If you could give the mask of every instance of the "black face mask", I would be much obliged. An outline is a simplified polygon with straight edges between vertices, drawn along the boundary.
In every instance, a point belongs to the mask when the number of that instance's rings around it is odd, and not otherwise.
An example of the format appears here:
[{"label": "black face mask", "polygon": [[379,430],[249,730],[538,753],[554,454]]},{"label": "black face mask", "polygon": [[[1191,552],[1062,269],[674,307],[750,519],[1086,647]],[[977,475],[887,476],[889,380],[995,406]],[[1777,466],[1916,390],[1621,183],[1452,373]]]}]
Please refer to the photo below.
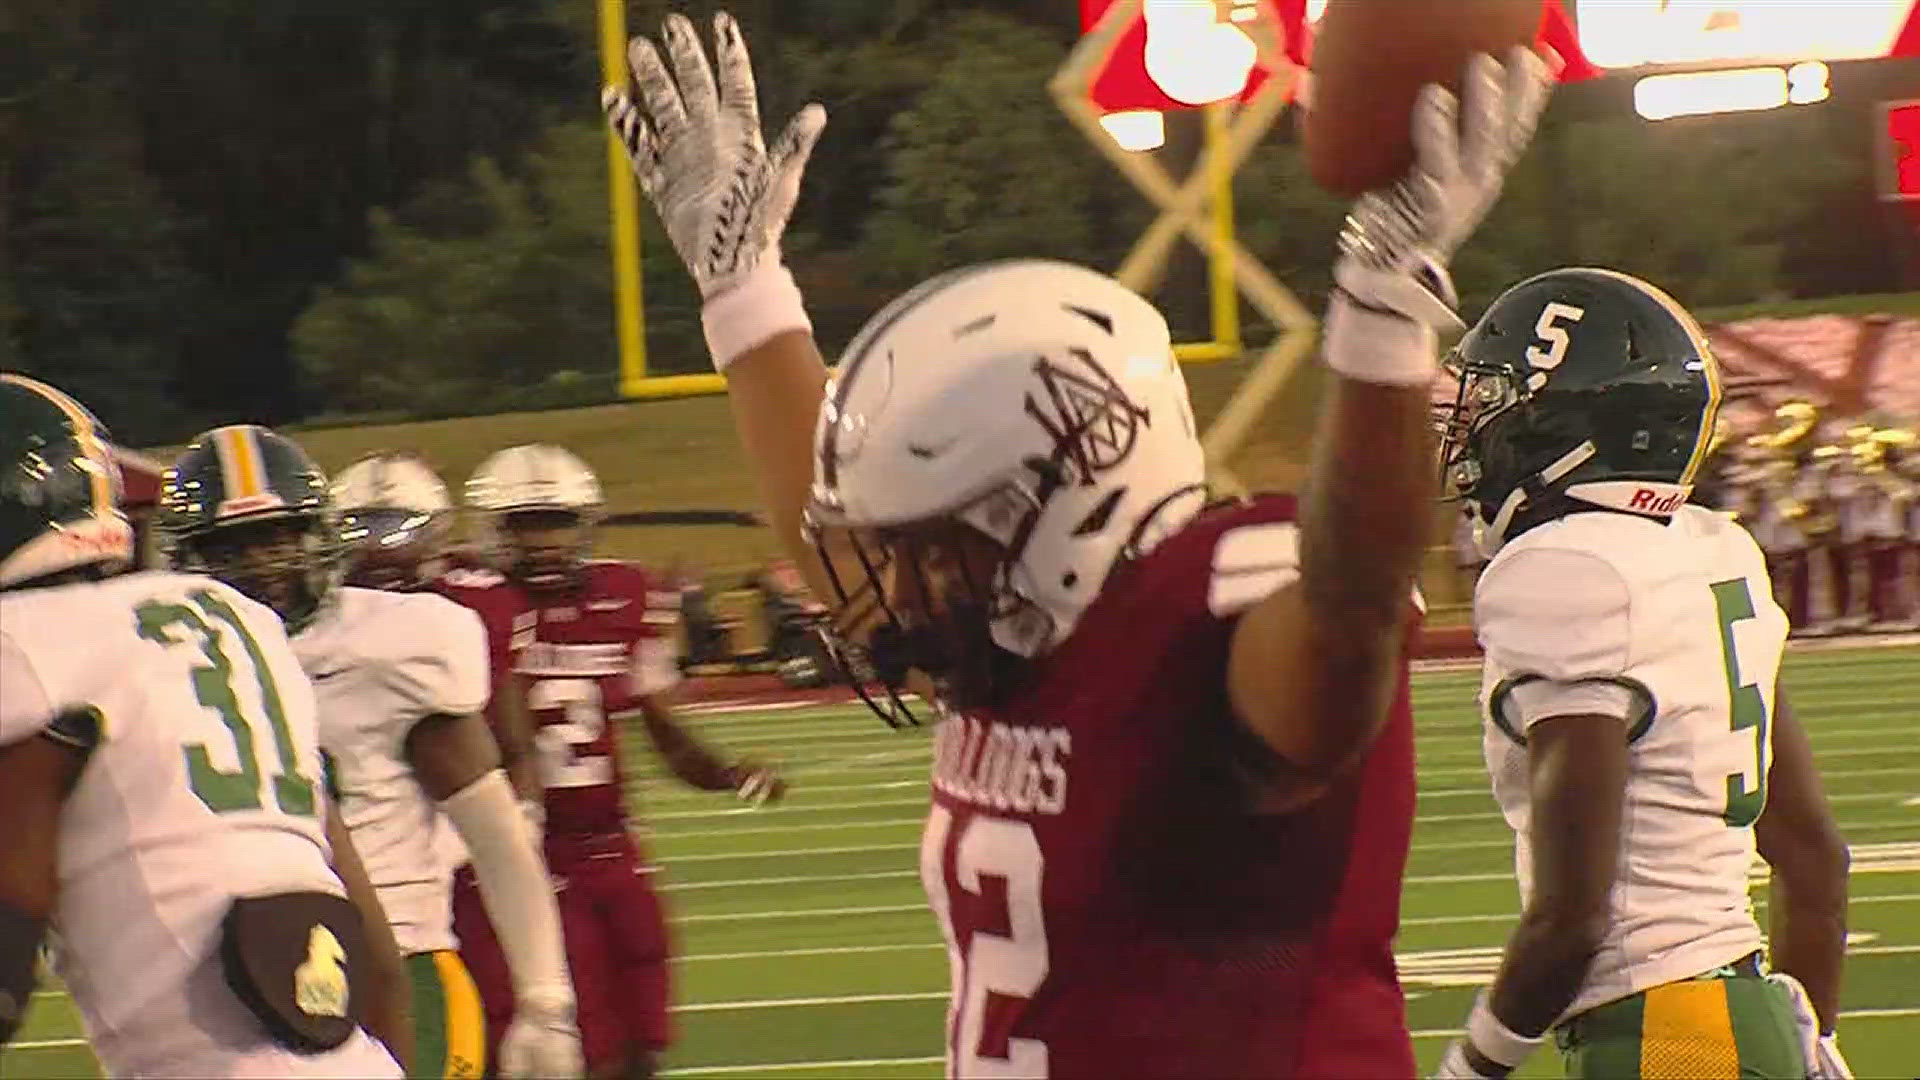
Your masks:
[{"label": "black face mask", "polygon": [[208,573],[255,601],[273,609],[292,631],[302,628],[313,618],[323,598],[324,555],[316,550],[311,536],[317,524],[310,519],[296,518],[269,522],[247,523],[217,528],[192,542],[191,551]]},{"label": "black face mask", "polygon": [[[863,702],[893,728],[922,724],[921,716],[902,696],[914,671],[931,681],[941,705],[963,710],[996,707],[1019,686],[1030,663],[995,644],[991,635],[993,614],[988,587],[963,571],[961,583],[938,597],[937,614],[905,617],[887,600],[883,583],[896,558],[894,544],[864,542],[855,534],[850,541],[866,580],[850,590],[842,580],[824,546],[818,546],[838,601],[838,615],[820,628],[842,673]],[[902,571],[916,575],[921,596],[931,595],[925,568],[911,555],[903,562]]]}]

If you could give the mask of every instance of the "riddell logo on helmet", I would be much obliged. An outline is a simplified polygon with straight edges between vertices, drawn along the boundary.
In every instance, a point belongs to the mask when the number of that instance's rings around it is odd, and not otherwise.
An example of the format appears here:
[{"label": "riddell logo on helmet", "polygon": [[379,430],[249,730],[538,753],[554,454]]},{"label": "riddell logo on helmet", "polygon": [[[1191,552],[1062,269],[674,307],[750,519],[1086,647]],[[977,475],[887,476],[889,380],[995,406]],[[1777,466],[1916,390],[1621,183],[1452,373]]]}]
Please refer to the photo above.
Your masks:
[{"label": "riddell logo on helmet", "polygon": [[1627,509],[1650,514],[1673,514],[1685,503],[1686,493],[1675,491],[1660,492],[1642,486],[1636,490],[1628,502]]}]

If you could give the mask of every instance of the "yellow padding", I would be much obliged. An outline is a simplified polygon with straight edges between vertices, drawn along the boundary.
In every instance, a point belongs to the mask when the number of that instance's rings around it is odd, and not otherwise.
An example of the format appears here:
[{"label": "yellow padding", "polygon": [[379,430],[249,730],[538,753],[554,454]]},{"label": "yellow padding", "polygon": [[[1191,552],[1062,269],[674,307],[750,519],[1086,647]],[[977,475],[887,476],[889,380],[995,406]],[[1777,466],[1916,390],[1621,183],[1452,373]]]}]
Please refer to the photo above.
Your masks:
[{"label": "yellow padding", "polygon": [[1640,1074],[1642,1080],[1739,1080],[1739,1057],[1723,980],[1674,982],[1646,991],[1642,1027]]},{"label": "yellow padding", "polygon": [[483,1007],[474,980],[455,951],[441,950],[431,954],[442,984],[446,1006],[447,1077],[451,1080],[482,1077],[485,1065],[485,1023]]}]

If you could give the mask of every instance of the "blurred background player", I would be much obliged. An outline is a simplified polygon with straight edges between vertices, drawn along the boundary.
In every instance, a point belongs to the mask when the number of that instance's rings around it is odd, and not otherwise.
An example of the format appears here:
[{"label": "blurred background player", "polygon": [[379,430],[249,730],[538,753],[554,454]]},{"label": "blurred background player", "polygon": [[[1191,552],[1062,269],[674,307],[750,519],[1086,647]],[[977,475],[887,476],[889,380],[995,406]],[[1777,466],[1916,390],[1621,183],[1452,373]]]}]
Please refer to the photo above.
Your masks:
[{"label": "blurred background player", "polygon": [[913,686],[940,719],[920,875],[947,945],[952,985],[946,1047],[949,1076],[1411,1076],[1415,1067],[1391,948],[1415,799],[1405,657],[1413,582],[1433,515],[1428,393],[1437,368],[1436,329],[1459,324],[1446,263],[1490,207],[1548,95],[1547,65],[1529,51],[1469,62],[1461,98],[1429,85],[1410,118],[1418,164],[1399,186],[1361,199],[1343,236],[1325,342],[1331,382],[1298,523],[1290,496],[1213,504],[1185,384],[1161,313],[1110,277],[1067,264],[1026,259],[958,269],[925,282],[873,316],[829,374],[779,244],[825,111],[810,104],[770,146],[763,143],[753,71],[738,23],[722,12],[712,24],[718,72],[689,19],[669,15],[660,40],[629,43],[632,84],[607,87],[602,99],[639,180],[705,299],[703,322],[771,522],[819,596],[835,598],[836,637],[879,677],[860,692],[892,723],[915,719],[901,692]]},{"label": "blurred background player", "polygon": [[[1775,687],[1788,629],[1757,544],[1732,518],[1687,501],[1711,439],[1722,394],[1717,364],[1695,320],[1657,287],[1613,271],[1569,268],[1530,278],[1500,296],[1455,350],[1442,456],[1452,489],[1467,502],[1491,559],[1475,592],[1475,625],[1483,650],[1484,751],[1496,798],[1514,834],[1523,910],[1491,989],[1481,995],[1436,1076],[1505,1077],[1555,1030],[1571,1077],[1698,1075],[1789,1077],[1846,1075],[1833,1035],[1845,947],[1847,848],[1837,832],[1804,734]],[[1770,976],[1762,962],[1764,939],[1747,897],[1755,846],[1774,871]]]},{"label": "blurred background player", "polygon": [[[200,576],[158,571],[112,576],[132,560],[133,531],[117,507],[118,474],[105,448],[106,434],[80,405],[44,383],[0,374],[0,822],[0,1044],[13,1036],[33,987],[35,950],[50,917],[60,924],[59,971],[81,1012],[93,1049],[109,1075],[167,1077],[398,1077],[400,1066],[355,1021],[373,1022],[404,1053],[404,1011],[393,941],[323,786],[314,694],[274,613],[224,584]],[[192,500],[201,494],[169,485],[169,498]]]},{"label": "blurred background player", "polygon": [[[772,770],[749,762],[725,764],[678,725],[663,697],[679,680],[670,631],[680,603],[678,591],[653,588],[648,575],[634,564],[588,559],[603,500],[596,475],[573,454],[556,446],[532,444],[502,449],[478,466],[465,491],[499,571],[458,571],[441,580],[441,591],[479,613],[485,625],[498,691],[517,700],[500,715],[530,717],[543,802],[546,860],[557,892],[588,1070],[593,1076],[652,1076],[657,1054],[669,1044],[669,936],[648,861],[630,830],[615,724],[637,718],[668,770],[694,788],[733,793],[755,805],[781,796],[785,785]],[[502,1029],[515,1010],[490,921],[475,900],[464,870],[454,898],[455,930],[486,1005],[490,1032]]]},{"label": "blurred background player", "polygon": [[384,451],[359,458],[335,474],[330,487],[333,504],[342,517],[342,540],[349,548],[344,579],[347,585],[401,592],[424,591],[459,563],[450,545],[455,513],[449,493],[433,468],[416,454],[402,451]]},{"label": "blurred background player", "polygon": [[1851,463],[1857,477],[1858,542],[1853,559],[1861,597],[1856,606],[1865,629],[1877,632],[1900,631],[1913,627],[1916,614],[1911,575],[1906,571],[1906,503],[1913,498],[1912,485],[1895,470],[1897,450],[1917,440],[1913,432],[1864,424],[1849,430]]},{"label": "blurred background player", "polygon": [[519,991],[514,1025],[501,1042],[499,1070],[505,1076],[565,1076],[579,1073],[580,1054],[557,912],[533,835],[525,826],[481,711],[489,695],[485,633],[473,613],[433,593],[389,591],[338,585],[344,557],[388,537],[427,525],[431,515],[411,514],[397,521],[379,500],[399,484],[341,484],[355,506],[338,515],[325,476],[296,443],[259,425],[233,425],[204,432],[184,450],[169,473],[174,485],[194,496],[166,504],[159,522],[175,564],[209,573],[272,607],[284,621],[318,698],[321,736],[342,810],[407,965],[415,1035],[409,1075],[428,1078],[476,1076],[483,1070],[484,1020],[473,984],[458,956],[450,915],[451,873],[435,840],[442,812],[471,851],[482,894],[498,918]]}]

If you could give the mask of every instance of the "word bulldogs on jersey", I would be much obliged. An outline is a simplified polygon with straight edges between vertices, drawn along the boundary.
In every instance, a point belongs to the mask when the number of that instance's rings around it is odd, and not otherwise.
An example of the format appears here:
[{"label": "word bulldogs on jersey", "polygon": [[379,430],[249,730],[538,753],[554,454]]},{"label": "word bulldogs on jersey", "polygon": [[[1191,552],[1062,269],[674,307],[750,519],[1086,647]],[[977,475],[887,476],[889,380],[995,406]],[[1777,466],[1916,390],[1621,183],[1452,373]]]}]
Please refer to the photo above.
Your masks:
[{"label": "word bulldogs on jersey", "polygon": [[1064,761],[1071,753],[1071,734],[1065,727],[1020,727],[950,714],[936,728],[932,786],[950,797],[993,809],[1024,814],[1058,815],[1065,809],[1068,779]]}]

